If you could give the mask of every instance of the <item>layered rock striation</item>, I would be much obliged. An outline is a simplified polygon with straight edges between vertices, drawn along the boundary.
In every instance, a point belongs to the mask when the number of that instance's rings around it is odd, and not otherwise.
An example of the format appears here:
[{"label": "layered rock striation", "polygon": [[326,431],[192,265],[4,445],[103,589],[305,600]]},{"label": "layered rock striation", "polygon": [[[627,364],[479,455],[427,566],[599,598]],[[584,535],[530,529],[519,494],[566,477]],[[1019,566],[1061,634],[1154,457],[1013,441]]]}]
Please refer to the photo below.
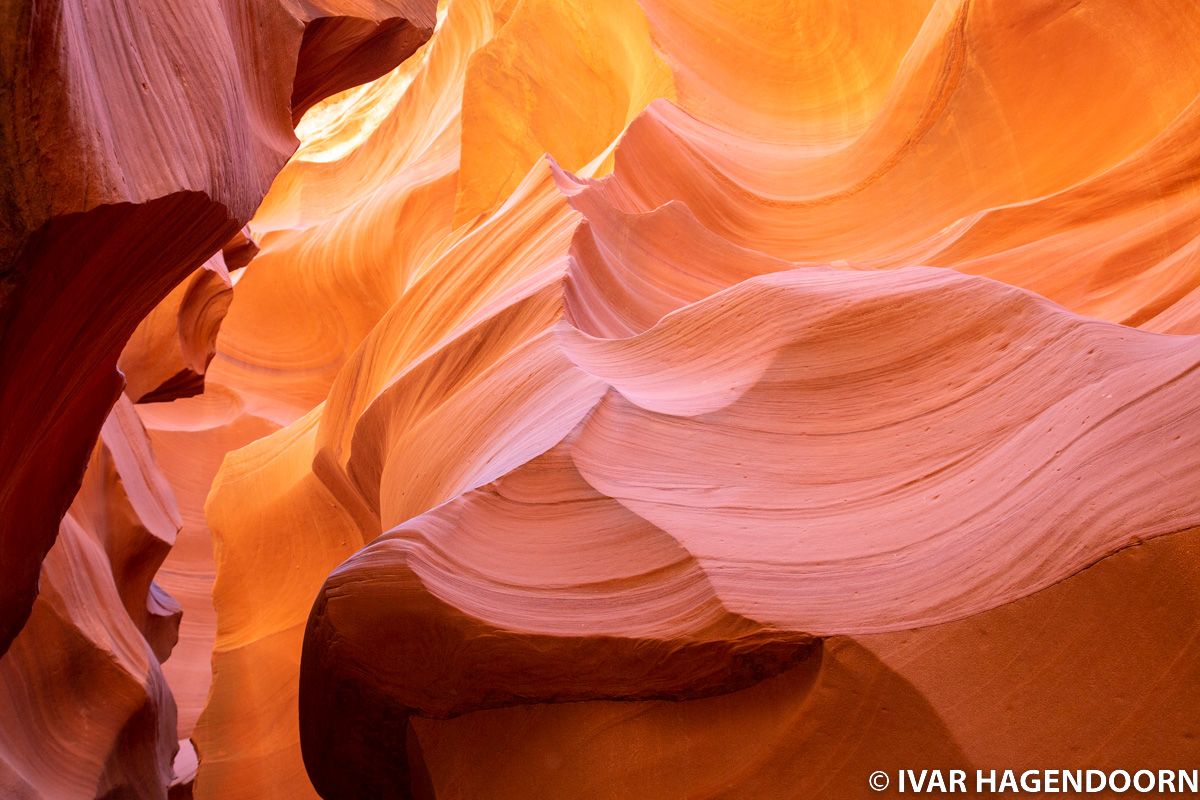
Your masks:
[{"label": "layered rock striation", "polygon": [[3,42],[15,116],[0,122],[4,188],[0,459],[1,633],[0,789],[20,797],[367,798],[861,797],[871,771],[910,768],[1178,769],[1195,762],[1200,424],[1200,11],[1094,0],[727,3],[722,0],[325,0],[321,2],[60,4],[42,13],[16,9]]}]

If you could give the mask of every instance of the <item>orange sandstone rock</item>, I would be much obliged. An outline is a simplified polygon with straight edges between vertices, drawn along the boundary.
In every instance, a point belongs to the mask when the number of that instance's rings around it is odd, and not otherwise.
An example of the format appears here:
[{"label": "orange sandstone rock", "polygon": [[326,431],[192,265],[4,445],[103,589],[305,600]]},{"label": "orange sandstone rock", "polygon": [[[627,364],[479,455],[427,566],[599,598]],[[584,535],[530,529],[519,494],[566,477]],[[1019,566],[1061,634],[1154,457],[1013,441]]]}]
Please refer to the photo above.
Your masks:
[{"label": "orange sandstone rock", "polygon": [[[567,412],[567,397],[591,396],[555,447],[503,475],[393,529],[334,571],[312,611],[301,672],[301,733],[309,772],[326,798],[396,793],[409,784],[407,716],[442,718],[497,706],[610,698],[703,696],[775,674],[804,655],[809,635],[859,634],[921,627],[978,614],[1037,591],[1123,547],[1200,524],[1200,508],[1192,503],[1200,412],[1184,398],[1195,391],[1200,339],[1164,338],[1076,317],[1020,290],[942,270],[842,271],[808,268],[751,279],[669,314],[643,333],[592,336],[564,322],[497,366],[528,377],[508,394],[555,392],[513,419]],[[421,472],[438,474],[438,452],[422,450]],[[761,325],[749,330],[742,323],[753,312]],[[496,390],[480,381],[479,402]]]},{"label": "orange sandstone rock", "polygon": [[7,108],[0,126],[0,191],[5,212],[0,223],[0,318],[4,337],[0,357],[0,413],[7,422],[0,433],[0,458],[9,470],[0,486],[0,548],[6,577],[0,584],[0,653],[21,628],[35,595],[39,564],[72,497],[102,421],[122,389],[116,358],[141,319],[187,275],[201,265],[248,220],[273,178],[295,147],[290,118],[296,91],[303,102],[387,70],[416,47],[433,28],[432,0],[408,0],[234,3],[126,0],[100,5],[72,2],[12,5],[3,12],[2,54]]},{"label": "orange sandstone rock", "polygon": [[104,424],[81,488],[42,567],[41,590],[28,623],[0,662],[0,785],[8,795],[21,798],[165,797],[176,746],[176,708],[161,668],[178,638],[180,606],[151,580],[173,543],[181,521],[171,490],[154,463],[148,439],[129,400],[123,396]]},{"label": "orange sandstone rock", "polygon": [[[650,39],[673,78],[630,106],[637,80],[588,108],[540,112],[577,82],[575,54],[545,53],[566,65],[528,74],[513,38],[576,41],[521,32],[570,29],[574,18],[461,0],[447,4],[439,31],[415,62],[314,112],[304,148],[280,178],[256,223],[276,268],[249,273],[254,305],[234,305],[212,371],[285,430],[227,460],[208,505],[218,541],[218,664],[213,697],[201,725],[201,793],[208,759],[213,792],[309,792],[297,758],[295,665],[302,615],[319,584],[348,552],[369,546],[330,576],[305,657],[307,763],[325,793],[418,790],[425,778],[398,765],[417,746],[404,721],[543,700],[701,694],[737,684],[718,677],[745,625],[801,652],[809,636],[900,630],[976,615],[1051,585],[1125,546],[1195,524],[1189,502],[1149,485],[1161,462],[1173,487],[1193,473],[1192,340],[1162,340],[1098,321],[1186,320],[1193,265],[1188,258],[1196,174],[1187,147],[1196,72],[1179,44],[1194,19],[1171,31],[1151,14],[1133,21],[1114,3],[1054,14],[1034,4],[891,4],[842,12],[822,32],[833,47],[801,47],[814,30],[755,21],[716,5],[643,3]],[[692,675],[666,687],[646,663],[626,664],[620,636],[641,642],[641,623],[653,629],[647,652],[681,636],[707,643]],[[604,540],[614,526],[632,541],[661,541],[699,564],[682,574],[632,582],[639,547]],[[1147,112],[1129,124],[1088,78],[1093,63],[1130,73],[1121,97]],[[603,576],[575,587],[581,599],[622,597],[577,620],[555,605],[584,566]],[[590,71],[642,61],[638,19]],[[923,263],[959,268],[1046,295],[1090,320],[1003,285],[910,268]],[[673,622],[670,601],[684,599],[744,623]],[[1052,64],[1030,64],[1022,36],[1074,54]],[[605,617],[646,594],[661,599],[660,616]],[[524,485],[541,487],[494,519],[482,511]],[[579,118],[603,111],[635,116],[624,132]],[[254,685],[253,664],[272,663],[286,690]],[[1117,271],[1098,254],[1117,238],[1131,266]],[[450,673],[423,673],[406,646]],[[266,763],[284,782],[248,784]],[[755,11],[767,21],[787,12],[771,5]],[[279,530],[294,531],[288,551],[279,552]],[[259,752],[227,748],[230,741],[256,742]]]},{"label": "orange sandstone rock", "polygon": [[[914,631],[827,639],[819,659],[739,692],[703,700],[537,704],[470,713],[450,720],[411,718],[409,757],[422,778],[414,783],[415,797],[427,786],[446,798],[519,798],[538,793],[556,797],[873,797],[865,779],[874,770],[920,769],[1045,769],[1126,769],[1133,764],[1156,764],[1166,769],[1189,768],[1196,749],[1196,568],[1200,542],[1192,531],[1121,552],[1047,590],[975,617]],[[1130,691],[1147,678],[1149,664],[1155,692]]]},{"label": "orange sandstone rock", "polygon": [[1200,10],[1099,0],[726,1],[711,0],[266,0],[250,4],[131,2],[11,10],[0,39],[14,113],[0,119],[5,209],[0,228],[0,464],[0,646],[30,620],[0,663],[0,793],[38,797],[356,798],[363,797],[860,797],[870,771],[906,768],[1174,768],[1195,760],[1195,535],[1200,526],[1200,136]]}]

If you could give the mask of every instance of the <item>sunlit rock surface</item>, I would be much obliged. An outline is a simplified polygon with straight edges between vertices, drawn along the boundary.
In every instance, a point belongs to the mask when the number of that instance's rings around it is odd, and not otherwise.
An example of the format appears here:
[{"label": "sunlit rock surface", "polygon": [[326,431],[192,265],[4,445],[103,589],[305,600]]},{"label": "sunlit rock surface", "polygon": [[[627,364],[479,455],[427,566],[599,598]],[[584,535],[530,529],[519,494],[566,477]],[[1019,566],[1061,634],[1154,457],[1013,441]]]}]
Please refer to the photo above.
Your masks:
[{"label": "sunlit rock surface", "polygon": [[754,4],[703,0],[330,0],[318,3],[130,3],[14,18],[49,61],[12,56],[16,106],[42,123],[0,122],[13,213],[4,222],[2,397],[4,621],[15,640],[1,662],[0,789],[20,797],[367,798],[869,797],[868,774],[905,768],[1186,769],[1197,757],[1200,460],[1200,8],[1106,0],[794,0]]},{"label": "sunlit rock surface", "polygon": [[[253,213],[274,177],[294,149],[292,110],[390,69],[426,39],[434,21],[433,0],[259,0],[247,4],[218,0],[125,0],[97,4],[57,1],[8,4],[0,14],[4,110],[0,125],[0,324],[4,335],[0,359],[0,459],[8,466],[0,488],[0,547],[5,571],[0,586],[0,653],[20,629],[35,597],[39,562],[54,541],[56,528],[79,483],[88,452],[123,383],[115,365],[125,342],[155,305],[235,234]],[[199,355],[184,351],[185,364]]]}]

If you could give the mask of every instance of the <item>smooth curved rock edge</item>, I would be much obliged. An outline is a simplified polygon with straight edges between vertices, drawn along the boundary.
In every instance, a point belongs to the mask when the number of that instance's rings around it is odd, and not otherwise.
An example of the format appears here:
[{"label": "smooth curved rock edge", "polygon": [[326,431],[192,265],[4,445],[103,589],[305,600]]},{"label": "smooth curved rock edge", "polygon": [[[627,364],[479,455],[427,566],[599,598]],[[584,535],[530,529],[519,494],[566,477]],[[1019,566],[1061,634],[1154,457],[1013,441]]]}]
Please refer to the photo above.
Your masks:
[{"label": "smooth curved rock edge", "polygon": [[0,793],[17,797],[162,797],[179,795],[188,779],[173,773],[180,735],[194,723],[195,710],[179,721],[164,662],[180,637],[181,605],[153,580],[185,522],[133,403],[168,401],[201,393],[234,282],[228,270],[245,268],[257,248],[241,228],[296,144],[290,120],[292,83],[305,104],[391,69],[429,38],[434,24],[433,2],[335,3],[151,3],[15,5],[4,13],[5,98],[13,102],[0,127],[5,217],[0,227],[0,405],[6,422],[0,434],[0,451],[8,467],[0,483],[0,706]]},{"label": "smooth curved rock edge", "polygon": [[0,326],[5,342],[0,353],[0,408],[7,422],[0,436],[0,456],[10,469],[0,489],[0,547],[6,572],[0,593],[0,654],[20,629],[36,594],[38,566],[79,483],[86,455],[121,386],[115,361],[136,325],[172,287],[219,249],[248,219],[295,144],[290,123],[293,72],[300,101],[309,104],[327,94],[382,73],[410,54],[432,33],[434,4],[415,0],[344,3],[353,13],[336,21],[339,0],[313,3],[266,2],[252,11],[214,0],[198,3],[129,1],[93,7],[66,2],[37,7],[18,3],[6,11],[8,82],[13,114],[3,126],[5,224],[0,234]]},{"label": "smooth curved rock edge", "polygon": [[0,506],[57,540],[39,569],[36,537],[0,541],[44,587],[0,671],[0,795],[261,798],[366,797],[860,797],[870,770],[909,767],[1191,767],[1197,735],[1197,340],[1200,300],[1200,13],[1103,0],[883,0],[745,4],[713,0],[450,0],[439,5],[362,0],[71,3],[5,19],[0,65],[17,78],[16,113],[0,118],[6,180],[0,242],[0,278],[2,404],[0,456],[49,503],[0,482]]},{"label": "smooth curved rock edge", "polygon": [[1200,387],[1200,337],[1164,337],[1082,318],[1006,285],[936,269],[853,272],[808,268],[751,279],[668,315],[647,331],[625,338],[594,338],[562,322],[541,342],[603,389],[560,444],[514,470],[392,530],[334,570],[311,613],[300,676],[301,741],[313,783],[326,798],[397,792],[411,779],[402,763],[410,715],[440,718],[507,705],[604,699],[684,698],[735,690],[782,671],[805,652],[812,637],[922,628],[988,611],[1056,583],[1122,547],[1200,525],[1196,454],[1200,449],[1200,412],[1189,399]]}]

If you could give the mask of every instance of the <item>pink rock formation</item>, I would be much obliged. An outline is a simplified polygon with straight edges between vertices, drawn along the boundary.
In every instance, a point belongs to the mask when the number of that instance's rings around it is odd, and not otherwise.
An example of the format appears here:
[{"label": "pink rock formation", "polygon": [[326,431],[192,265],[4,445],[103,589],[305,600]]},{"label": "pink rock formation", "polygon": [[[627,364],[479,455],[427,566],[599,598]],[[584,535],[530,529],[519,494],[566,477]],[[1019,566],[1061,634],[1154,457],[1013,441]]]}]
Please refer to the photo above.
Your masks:
[{"label": "pink rock formation", "polygon": [[180,606],[151,580],[174,542],[181,520],[170,487],[155,465],[149,442],[130,401],[123,396],[104,424],[80,491],[60,527],[58,537],[42,567],[40,592],[29,620],[0,663],[0,786],[8,798],[124,797],[161,798],[170,779],[176,745],[176,709],[159,663],[169,656],[178,636]]},{"label": "pink rock formation", "polygon": [[203,376],[215,351],[217,331],[232,299],[232,281],[222,255],[218,252],[160,302],[137,327],[121,354],[117,366],[126,377],[126,392],[140,402],[164,401],[197,394],[203,390]]},{"label": "pink rock formation", "polygon": [[[1194,762],[1196,730],[1192,689],[1197,681],[1195,569],[1200,554],[1195,536],[1179,534],[1126,550],[1044,591],[962,621],[915,631],[827,639],[814,660],[743,691],[708,699],[679,702],[594,702],[528,705],[470,713],[447,721],[413,717],[409,749],[421,777],[414,785],[436,786],[439,798],[530,796],[620,798],[632,796],[695,797],[870,797],[864,779],[873,771],[925,765],[932,769],[1012,768],[1121,769],[1137,763],[1184,769]],[[1146,680],[1149,663],[1156,692],[1149,694],[1128,689]]]},{"label": "pink rock formation", "polygon": [[22,797],[365,798],[863,797],[872,770],[947,768],[1194,769],[1200,458],[1200,10],[1107,0],[807,0],[759,4],[696,0],[301,0],[64,3],[0,12],[14,114],[0,117],[5,183],[0,240],[0,464],[0,651],[0,792]]},{"label": "pink rock formation", "polygon": [[[981,613],[1057,582],[1121,547],[1198,525],[1198,410],[1186,399],[1197,391],[1200,338],[1166,338],[1080,318],[1016,289],[942,270],[840,271],[809,268],[752,279],[667,315],[646,331],[592,336],[564,321],[493,367],[501,373],[543,376],[508,391],[513,430],[532,404],[520,395],[542,393],[538,408],[567,410],[571,397],[595,398],[573,409],[559,445],[389,532],[333,572],[310,618],[301,683],[301,730],[310,774],[325,798],[397,793],[411,778],[394,765],[405,752],[406,715],[445,717],[508,704],[662,696],[680,699],[733,689],[776,672],[806,654],[809,635],[857,634],[922,627]],[[439,411],[458,418],[467,393],[493,397],[496,385],[485,378],[417,423],[436,427]],[[414,485],[396,470],[441,472],[436,452],[415,463],[400,453],[385,482]],[[709,275],[736,256],[713,248]],[[518,459],[519,438],[491,460]]]},{"label": "pink rock formation", "polygon": [[2,12],[7,110],[0,125],[4,214],[0,229],[0,306],[5,344],[0,353],[0,413],[7,422],[0,433],[0,460],[9,467],[0,490],[0,546],[6,577],[0,584],[0,654],[20,629],[36,594],[38,566],[73,495],[100,424],[122,389],[116,363],[124,342],[160,299],[208,258],[246,222],[295,145],[291,124],[293,97],[301,104],[387,70],[424,40],[433,28],[433,3],[427,0],[320,0],[316,3],[269,0],[246,7],[230,3],[133,0],[97,5],[67,1],[44,5],[16,4]]},{"label": "pink rock formation", "polygon": [[[294,796],[311,792],[295,758],[295,690],[256,690],[246,674],[266,662],[291,685],[303,611],[327,573],[363,544],[389,533],[334,572],[311,623],[300,709],[309,773],[329,797],[381,791],[499,792],[496,781],[447,773],[430,785],[405,768],[431,719],[503,704],[613,697],[692,697],[738,686],[740,662],[771,675],[810,650],[809,637],[943,624],[1037,592],[1127,545],[1195,525],[1195,507],[1172,488],[1194,473],[1194,420],[1187,401],[1196,343],[1158,338],[1081,317],[999,284],[907,268],[925,262],[998,277],[1102,320],[1136,322],[1168,299],[1181,312],[1196,271],[1187,257],[1195,172],[1186,149],[1195,67],[1156,90],[1180,49],[1158,19],[1139,19],[1132,40],[1101,37],[1077,18],[954,3],[916,11],[880,51],[853,110],[794,105],[796,78],[772,91],[725,46],[699,58],[710,31],[738,24],[715,9],[644,4],[652,36],[674,76],[679,105],[655,100],[614,144],[579,154],[539,128],[537,110],[560,90],[530,79],[518,111],[490,69],[516,11],[452,2],[431,46],[403,70],[330,107],[260,213],[265,259],[242,287],[256,299],[232,309],[212,372],[285,430],[227,458],[208,505],[219,548],[215,601],[220,621],[213,698],[199,725],[201,794]],[[1032,82],[1068,105],[1096,90],[1032,68],[1009,30],[1043,30],[1086,62],[1125,63],[1139,46],[1154,55],[1130,75],[1152,114],[1061,158],[1069,131],[1114,125],[1121,112],[1089,102],[1085,116],[1011,98],[1021,146],[996,146],[995,83]],[[522,179],[490,183],[541,145],[582,177],[534,162]],[[831,56],[812,99],[850,91],[849,68]],[[1113,271],[1094,249],[1120,234],[1133,267]],[[467,148],[505,129],[488,166]],[[1095,3],[1087,13],[1117,26],[1119,7]],[[608,118],[625,116],[632,87],[614,96]],[[259,741],[263,754],[228,749],[224,743]],[[743,109],[706,106],[716,97],[736,97]],[[254,781],[264,766],[287,781]],[[657,72],[641,62],[633,87]],[[738,733],[714,736],[735,751]],[[1079,261],[1056,266],[1073,245]]]}]

